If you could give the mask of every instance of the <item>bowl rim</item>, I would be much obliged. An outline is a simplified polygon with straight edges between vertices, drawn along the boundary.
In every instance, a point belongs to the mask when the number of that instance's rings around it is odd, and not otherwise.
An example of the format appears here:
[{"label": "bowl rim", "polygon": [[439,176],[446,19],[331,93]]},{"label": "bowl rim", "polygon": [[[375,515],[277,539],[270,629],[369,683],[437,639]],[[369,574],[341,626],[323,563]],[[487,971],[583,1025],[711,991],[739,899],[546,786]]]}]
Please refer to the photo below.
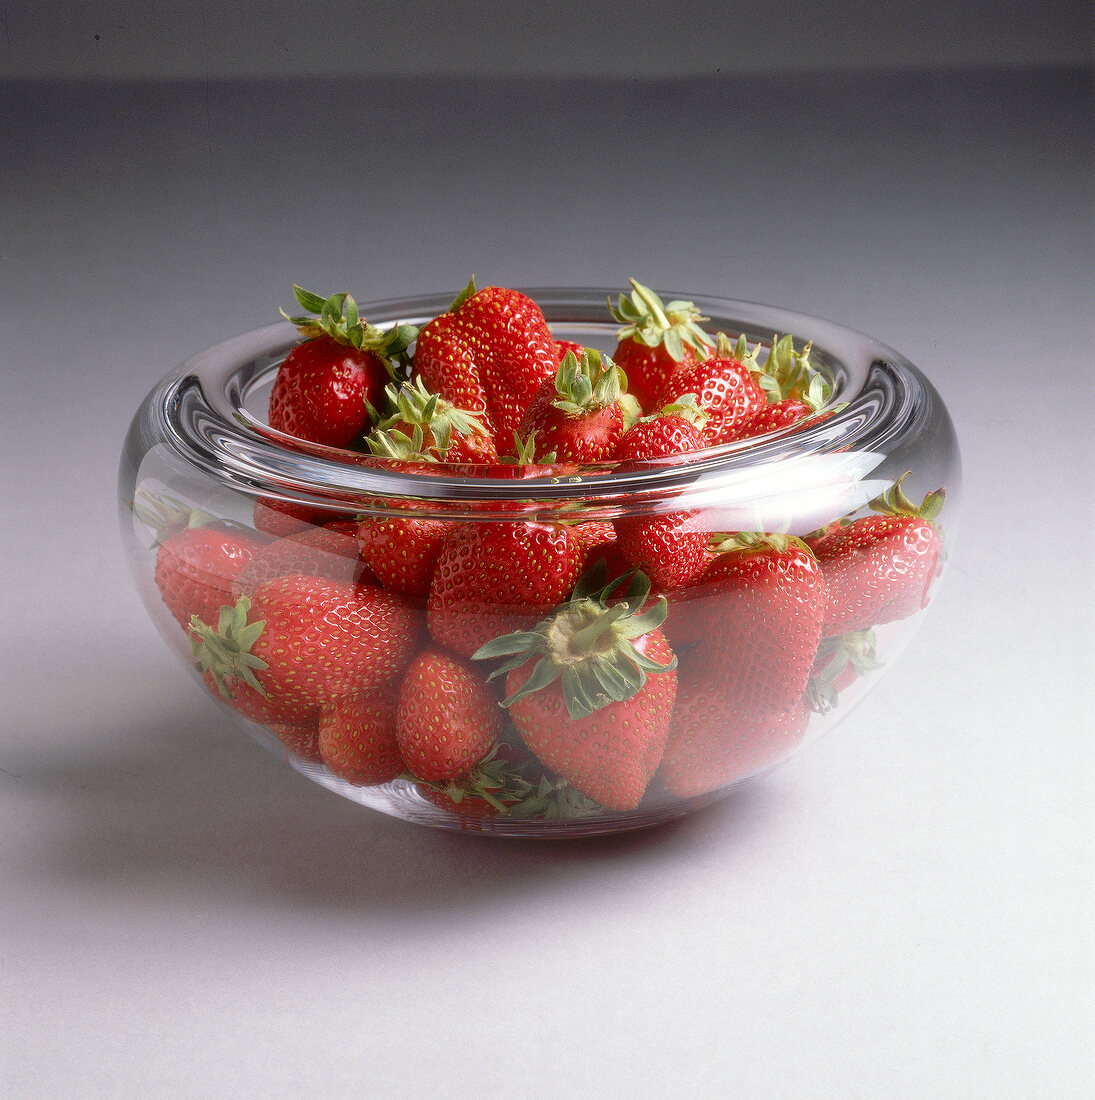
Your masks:
[{"label": "bowl rim", "polygon": [[[176,461],[251,495],[332,509],[361,508],[374,500],[407,499],[444,514],[471,509],[484,514],[515,500],[552,510],[598,503],[639,509],[700,491],[717,498],[721,488],[756,480],[771,471],[825,456],[860,453],[868,470],[913,441],[925,430],[938,397],[922,372],[893,348],[846,326],[778,306],[704,294],[658,290],[663,299],[693,301],[707,319],[705,329],[770,345],[774,333],[812,342],[811,360],[831,372],[835,386],[832,400],[845,406],[820,422],[694,452],[686,459],[653,460],[619,469],[609,462],[586,466],[574,474],[503,478],[483,473],[491,467],[443,466],[437,475],[393,469],[366,455],[289,439],[255,417],[246,402],[301,337],[290,321],[274,322],[217,343],[188,358],[151,390],[135,417],[149,443],[161,443]],[[536,286],[516,288],[539,304],[553,330],[595,329],[614,342],[618,325],[605,306],[620,288]],[[379,327],[402,321],[421,325],[449,308],[451,293],[359,302],[360,314]]]}]

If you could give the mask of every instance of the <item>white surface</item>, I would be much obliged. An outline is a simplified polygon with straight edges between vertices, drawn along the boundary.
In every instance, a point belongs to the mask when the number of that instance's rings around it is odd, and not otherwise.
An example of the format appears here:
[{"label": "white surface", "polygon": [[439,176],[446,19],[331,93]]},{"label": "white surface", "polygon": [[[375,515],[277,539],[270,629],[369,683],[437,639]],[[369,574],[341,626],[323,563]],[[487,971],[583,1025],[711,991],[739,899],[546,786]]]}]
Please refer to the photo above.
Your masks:
[{"label": "white surface", "polygon": [[[10,89],[0,98],[3,384],[5,630],[0,738],[0,1085],[15,1097],[522,1095],[824,1097],[1083,1097],[1095,1086],[1093,1046],[1091,668],[1091,159],[1079,140],[1091,90],[1077,73],[836,79],[824,87],[772,77],[733,85],[343,85]],[[274,318],[293,281],[372,298],[462,286],[472,271],[485,283],[621,283],[631,274],[662,286],[779,302],[866,330],[909,355],[934,377],[956,420],[967,466],[963,525],[948,581],[915,644],[844,725],[746,795],[656,832],[572,845],[495,842],[435,833],[370,813],[312,785],[237,733],[173,663],[133,595],[116,534],[112,480],[122,435],[140,395],[190,351]],[[401,162],[378,166],[369,156],[393,134],[415,135]],[[641,167],[623,150],[641,132]]]}]

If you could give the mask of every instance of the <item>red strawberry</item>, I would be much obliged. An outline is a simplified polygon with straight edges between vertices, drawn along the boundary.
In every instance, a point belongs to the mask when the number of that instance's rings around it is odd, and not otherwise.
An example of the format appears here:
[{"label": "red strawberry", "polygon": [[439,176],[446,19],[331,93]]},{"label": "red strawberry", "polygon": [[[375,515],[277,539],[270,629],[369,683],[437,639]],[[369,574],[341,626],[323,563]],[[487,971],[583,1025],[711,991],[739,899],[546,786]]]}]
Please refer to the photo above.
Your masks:
[{"label": "red strawberry", "polygon": [[473,280],[446,312],[425,325],[418,335],[413,367],[429,389],[461,409],[485,417],[497,437],[508,443],[539,386],[556,371],[556,351],[551,332],[538,306],[524,294],[511,289],[488,287],[476,292]]},{"label": "red strawberry", "polygon": [[815,370],[809,359],[811,345],[807,344],[801,353],[796,351],[791,337],[773,338],[773,345],[763,366],[757,365],[761,345],[756,345],[751,353],[747,351],[744,337],[740,337],[734,353],[753,373],[755,379],[769,401],[734,430],[727,433],[721,441],[725,442],[754,437],[797,425],[801,427],[827,419],[844,405],[825,408],[832,394],[832,385],[826,376]]},{"label": "red strawberry", "polygon": [[435,565],[445,539],[453,526],[442,520],[424,518],[414,515],[414,503],[390,501],[390,505],[407,511],[406,515],[377,515],[364,517],[357,527],[357,538],[362,558],[384,587],[405,596],[423,598],[428,595]]},{"label": "red strawberry", "polygon": [[227,681],[234,680],[236,701],[248,703],[247,694],[262,699],[267,706],[291,710],[321,705],[341,697],[384,687],[398,677],[413,653],[421,630],[418,614],[397,596],[369,584],[360,585],[295,574],[272,580],[256,588],[251,598],[241,597],[234,609],[225,609],[216,627],[194,618],[191,623],[191,645],[202,672],[211,675],[222,695],[232,694]]},{"label": "red strawberry", "polygon": [[356,540],[357,526],[353,521],[338,521],[323,527],[312,527],[260,547],[235,579],[232,586],[233,602],[242,594],[251,592],[266,581],[292,574],[311,575],[355,584],[373,582],[375,578],[360,557]]},{"label": "red strawberry", "polygon": [[609,304],[612,315],[626,326],[617,331],[618,344],[613,357],[625,374],[628,392],[634,395],[645,412],[659,406],[658,398],[672,377],[709,355],[710,337],[700,328],[698,322],[705,320],[691,301],[672,301],[667,304],[653,291],[631,279],[633,291],[630,297],[620,294],[616,308]]},{"label": "red strawberry", "polygon": [[805,544],[793,536],[740,533],[717,542],[718,552],[691,586],[672,594],[671,614],[674,644],[696,642],[690,660],[701,672],[719,678],[729,714],[765,718],[785,711],[802,697],[819,644],[826,605],[826,587],[819,564]]},{"label": "red strawberry", "polygon": [[272,497],[257,498],[253,507],[253,525],[255,529],[275,538],[281,538],[317,527],[321,527],[338,520],[349,518],[346,514],[331,511],[322,507],[295,501],[280,500]]},{"label": "red strawberry", "polygon": [[385,390],[389,414],[379,420],[365,441],[373,453],[382,457],[416,460],[428,459],[454,463],[489,463],[497,461],[497,453],[492,434],[479,416],[465,411],[426,389],[421,377],[400,386],[390,385]]},{"label": "red strawberry", "polygon": [[[624,515],[614,521],[619,543],[619,551],[624,560],[643,571],[658,591],[684,586],[702,569],[707,559],[707,532],[700,514],[686,511],[647,515]],[[703,448],[702,428],[703,413],[696,409],[694,395],[682,395],[681,400],[629,428],[618,445],[615,457],[620,462],[619,469],[626,470],[646,460],[675,458]]]},{"label": "red strawberry", "polygon": [[466,658],[485,642],[499,634],[534,624],[536,620],[568,597],[582,569],[586,552],[581,540],[568,526],[539,523],[494,521],[456,524],[446,539],[436,563],[428,600],[428,627],[434,640]]},{"label": "red strawberry", "polygon": [[586,349],[585,346],[576,342],[567,340],[554,340],[557,363],[561,363],[566,354],[570,352],[579,360]]},{"label": "red strawberry", "polygon": [[279,368],[270,397],[269,422],[273,429],[322,445],[344,448],[360,438],[370,425],[369,405],[378,403],[391,376],[389,360],[405,351],[417,332],[412,326],[397,326],[384,332],[361,321],[354,299],[347,294],[337,294],[325,299],[294,286],[294,294],[302,308],[319,316],[285,317],[297,326],[306,340],[292,349]]},{"label": "red strawberry", "polygon": [[935,524],[946,496],[943,488],[928,494],[919,508],[904,495],[899,481],[885,494],[870,503],[881,514],[863,517],[817,540],[815,550],[830,592],[824,631],[829,636],[867,629],[912,615],[927,605],[931,586],[941,567],[942,540]]},{"label": "red strawberry", "polygon": [[525,439],[535,438],[536,454],[541,458],[551,452],[555,461],[591,463],[610,457],[625,429],[625,413],[620,401],[625,385],[622,373],[609,359],[593,349],[586,349],[580,359],[569,353],[563,359],[553,377],[543,382],[525,412],[518,433]]},{"label": "red strawberry", "polygon": [[453,779],[466,773],[485,757],[498,740],[502,730],[502,716],[495,697],[476,670],[460,659],[436,649],[427,649],[418,655],[407,668],[400,690],[397,717],[397,737],[400,750],[409,770],[422,779],[431,782]]},{"label": "red strawberry", "polygon": [[810,713],[802,700],[775,714],[742,713],[734,711],[719,675],[682,670],[679,680],[677,700],[659,776],[671,792],[680,797],[694,797],[719,788],[774,764],[790,755],[803,739]]},{"label": "red strawberry", "polygon": [[521,631],[493,639],[474,654],[475,659],[509,658],[491,676],[506,675],[507,698],[503,702],[525,744],[545,764],[583,794],[609,809],[624,811],[636,808],[661,760],[676,691],[676,660],[659,627],[667,612],[664,598],[647,607],[649,580],[637,573],[622,601],[608,603],[620,581],[598,590],[604,575],[597,570],[583,577],[570,601],[532,631]]},{"label": "red strawberry", "polygon": [[574,525],[573,530],[581,540],[585,548],[585,556],[582,568],[583,574],[599,562],[603,560],[607,581],[614,580],[627,572],[630,566],[621,553],[615,527],[610,521],[591,521]]},{"label": "red strawberry", "polygon": [[237,577],[263,547],[263,541],[246,531],[214,520],[201,526],[185,527],[168,536],[157,549],[154,576],[157,587],[170,613],[186,629],[193,614],[208,622],[216,622],[221,605],[234,604],[233,587]]},{"label": "red strawberry", "polygon": [[355,785],[364,786],[379,785],[397,778],[404,770],[404,763],[397,743],[395,722],[396,706],[395,698],[390,689],[346,696],[325,704],[320,708],[317,744],[322,761],[333,774]]},{"label": "red strawberry", "polygon": [[677,402],[686,394],[695,395],[698,406],[709,415],[701,428],[705,446],[713,446],[727,441],[767,403],[767,397],[747,365],[740,359],[724,334],[720,333],[717,348],[712,356],[674,374],[660,391],[655,404],[662,407]]},{"label": "red strawberry", "polygon": [[281,722],[272,722],[269,727],[290,752],[306,760],[317,762],[321,760],[318,742],[318,727],[316,721],[312,721],[305,725],[297,725]]}]

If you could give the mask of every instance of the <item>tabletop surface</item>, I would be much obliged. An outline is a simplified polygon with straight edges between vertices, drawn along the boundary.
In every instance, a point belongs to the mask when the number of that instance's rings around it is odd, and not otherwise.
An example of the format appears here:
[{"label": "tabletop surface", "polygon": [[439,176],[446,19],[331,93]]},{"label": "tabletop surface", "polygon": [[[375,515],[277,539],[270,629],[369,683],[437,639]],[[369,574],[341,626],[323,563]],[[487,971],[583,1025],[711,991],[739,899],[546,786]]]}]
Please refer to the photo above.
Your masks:
[{"label": "tabletop surface", "polygon": [[[1091,558],[1092,186],[1090,73],[1062,68],[652,81],[453,80],[170,83],[10,83],[0,88],[0,293],[5,596],[0,721],[0,1081],[9,1096],[442,1096],[1081,1097],[1095,1086],[1092,943]],[[114,487],[120,442],[141,395],[189,353],[276,318],[294,282],[374,299],[462,288],[470,275],[499,285],[622,285],[632,275],[656,286],[781,304],[868,332],[903,352],[935,381],[956,422],[966,465],[962,528],[944,585],[914,644],[840,728],[740,795],[659,830],[578,843],[492,841],[431,831],[370,812],[309,783],[242,735],[174,662],[142,610],[120,554]]]}]

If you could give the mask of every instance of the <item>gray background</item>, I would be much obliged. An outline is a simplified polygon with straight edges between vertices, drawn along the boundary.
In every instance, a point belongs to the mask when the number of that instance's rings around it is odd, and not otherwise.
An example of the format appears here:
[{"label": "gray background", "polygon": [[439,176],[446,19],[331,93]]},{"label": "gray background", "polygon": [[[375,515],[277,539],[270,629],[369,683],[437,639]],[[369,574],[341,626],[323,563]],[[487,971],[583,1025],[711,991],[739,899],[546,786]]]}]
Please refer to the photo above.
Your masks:
[{"label": "gray background", "polygon": [[[1092,1030],[1091,588],[1093,284],[1090,32],[1077,5],[935,8],[859,4],[736,11],[693,5],[692,40],[642,6],[571,5],[569,22],[497,4],[468,22],[425,5],[283,7],[205,4],[6,5],[0,47],[0,392],[4,588],[0,712],[0,1082],[12,1096],[422,1095],[859,1097],[1088,1096],[1095,1081]],[[872,333],[926,368],[952,410],[965,451],[964,519],[947,581],[912,648],[840,728],[742,796],[656,832],[575,845],[478,842],[385,819],[311,785],[241,735],[173,663],[132,592],[115,527],[114,478],[122,435],[142,393],[190,352],[275,318],[293,282],[373,298],[460,288],[470,274],[500,284],[622,284],[630,274],[662,287],[773,301]]]}]

